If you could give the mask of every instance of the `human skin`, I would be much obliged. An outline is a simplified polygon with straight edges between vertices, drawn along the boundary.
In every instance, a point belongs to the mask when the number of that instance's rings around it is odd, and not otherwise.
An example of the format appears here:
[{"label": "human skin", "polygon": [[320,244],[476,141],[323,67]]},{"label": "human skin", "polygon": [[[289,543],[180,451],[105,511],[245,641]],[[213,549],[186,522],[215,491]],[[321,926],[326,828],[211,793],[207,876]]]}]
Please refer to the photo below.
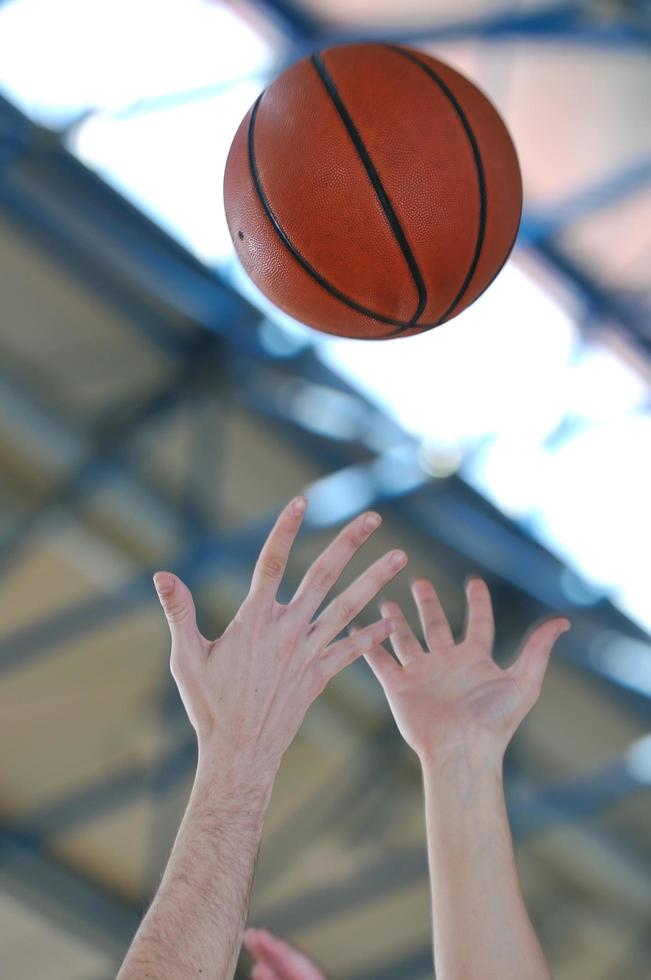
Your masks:
[{"label": "human skin", "polygon": [[117,980],[188,980],[191,976],[207,980],[231,980],[242,943],[250,893],[265,814],[281,758],[298,731],[307,710],[333,676],[388,637],[394,624],[384,618],[351,637],[335,639],[407,562],[403,552],[391,551],[375,562],[313,618],[351,558],[381,522],[380,516],[369,512],[352,521],[309,568],[292,600],[284,606],[276,600],[291,548],[306,509],[306,498],[296,498],[283,510],[257,560],[249,593],[232,622],[218,639],[210,642],[198,630],[190,590],[171,572],[156,573],[155,584],[172,635],[171,670],[198,742],[198,764],[190,799],[158,891],[134,939]]},{"label": "human skin", "polygon": [[549,968],[527,912],[520,887],[504,797],[503,780],[503,754],[520,723],[537,702],[554,643],[571,625],[565,617],[550,619],[530,631],[516,660],[505,670],[493,661],[494,623],[490,593],[484,580],[474,577],[467,582],[467,618],[464,638],[456,644],[434,586],[423,578],[412,583],[412,591],[426,643],[424,650],[395,602],[382,603],[382,615],[400,622],[391,639],[397,662],[380,644],[365,657],[383,687],[402,737],[417,754],[422,770],[431,889],[435,969],[440,980],[550,980]]},{"label": "human skin", "polygon": [[307,956],[267,930],[248,928],[243,935],[246,949],[255,960],[250,975],[253,980],[326,980],[324,973]]},{"label": "human skin", "polygon": [[[436,977],[445,980],[550,980],[549,969],[529,918],[520,889],[504,797],[502,771],[504,752],[516,729],[538,699],[554,642],[571,625],[563,616],[544,622],[528,633],[519,656],[505,671],[492,660],[494,625],[489,591],[484,581],[475,577],[467,583],[468,613],[464,638],[456,644],[434,587],[424,579],[411,584],[426,644],[424,651],[396,602],[383,602],[381,613],[399,624],[390,637],[397,661],[379,644],[365,657],[382,685],[402,736],[420,759],[424,789]],[[256,980],[324,980],[321,970],[285,943],[263,930],[254,931],[246,946],[256,959],[251,976]]]}]

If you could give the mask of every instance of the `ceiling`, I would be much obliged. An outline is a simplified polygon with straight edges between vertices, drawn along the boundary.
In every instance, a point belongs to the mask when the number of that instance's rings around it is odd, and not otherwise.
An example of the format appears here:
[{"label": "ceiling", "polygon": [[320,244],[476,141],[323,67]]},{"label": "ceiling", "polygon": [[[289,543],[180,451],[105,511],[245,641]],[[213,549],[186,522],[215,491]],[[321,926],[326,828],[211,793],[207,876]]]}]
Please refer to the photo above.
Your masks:
[{"label": "ceiling", "polygon": [[[167,631],[150,580],[154,569],[171,566],[193,584],[204,631],[219,633],[245,594],[252,561],[275,513],[289,496],[306,489],[313,507],[288,572],[287,592],[358,500],[381,510],[386,522],[365,549],[365,561],[398,544],[410,553],[410,573],[432,577],[457,632],[463,627],[463,579],[470,571],[485,574],[495,598],[498,660],[509,660],[530,622],[558,609],[575,624],[554,658],[541,699],[507,757],[507,793],[525,895],[557,980],[635,980],[645,975],[651,952],[648,812],[651,799],[649,641],[641,616],[586,576],[529,522],[491,500],[455,466],[438,472],[427,444],[323,354],[329,342],[294,327],[242,291],[226,254],[185,225],[178,209],[161,218],[153,197],[140,204],[135,179],[91,161],[83,127],[98,124],[93,113],[48,123],[6,88],[0,102],[0,740],[0,959],[11,980],[105,980],[113,975],[160,876],[190,788],[194,741],[169,675]],[[648,7],[643,4],[443,3],[266,2],[227,5],[272,50],[274,70],[303,50],[347,37],[389,32],[457,65],[486,90],[506,117],[520,154],[527,196],[520,243],[511,262],[566,311],[576,333],[572,354],[591,344],[628,368],[645,393],[635,412],[648,416],[651,139],[646,102],[650,79]],[[335,680],[310,712],[282,767],[270,809],[252,898],[251,923],[272,928],[309,951],[333,978],[431,978],[429,904],[419,772],[368,669],[360,662]],[[631,524],[616,492],[594,530],[596,557]],[[628,446],[619,475],[623,496],[649,450]],[[390,591],[410,609],[407,574]],[[594,495],[576,492],[576,523]],[[629,547],[643,547],[649,531],[641,522]],[[96,108],[111,131],[115,108]],[[570,435],[572,419],[564,419],[553,438]],[[642,610],[644,580],[629,605]]]}]

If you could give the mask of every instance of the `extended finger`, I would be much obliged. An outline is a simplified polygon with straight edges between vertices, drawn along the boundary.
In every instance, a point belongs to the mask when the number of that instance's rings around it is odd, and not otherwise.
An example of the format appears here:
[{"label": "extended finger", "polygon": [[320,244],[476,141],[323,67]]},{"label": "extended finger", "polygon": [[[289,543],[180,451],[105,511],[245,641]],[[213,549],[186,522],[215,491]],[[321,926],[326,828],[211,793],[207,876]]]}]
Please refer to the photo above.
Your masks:
[{"label": "extended finger", "polygon": [[300,584],[290,606],[306,621],[310,620],[359,548],[366,542],[373,532],[381,523],[380,514],[369,512],[359,516],[344,528],[309,568]]},{"label": "extended finger", "polygon": [[487,655],[491,654],[494,639],[495,625],[490,592],[485,581],[476,577],[468,580],[466,584],[467,608],[466,625],[463,642],[479,649]]},{"label": "extended finger", "polygon": [[545,622],[536,628],[526,640],[520,654],[511,666],[507,669],[507,673],[514,677],[521,689],[533,704],[538,698],[554,644],[562,634],[571,628],[571,624],[566,618],[562,617]]},{"label": "extended finger", "polygon": [[319,977],[319,971],[314,965],[304,954],[273,934],[263,929],[247,929],[244,935],[245,944],[251,953],[284,980],[301,980]]},{"label": "extended finger", "polygon": [[426,642],[432,652],[447,650],[454,646],[454,639],[450,627],[436,591],[431,583],[424,579],[418,579],[412,583],[412,590]]},{"label": "extended finger", "polygon": [[154,584],[166,617],[173,644],[196,637],[197,630],[195,606],[189,588],[176,576],[171,573],[161,571],[154,574]]},{"label": "extended finger", "polygon": [[376,646],[374,649],[364,654],[365,659],[371,669],[385,691],[393,681],[397,680],[402,669],[391,656],[383,646]]},{"label": "extended finger", "polygon": [[[363,655],[382,687],[386,689],[387,685],[398,678],[402,669],[395,660],[380,643],[365,653]],[[351,636],[362,631],[358,626],[351,626],[349,630]]]},{"label": "extended finger", "polygon": [[326,608],[310,630],[312,641],[320,648],[324,647],[350,623],[378,593],[406,564],[407,558],[404,552],[396,550],[387,554],[373,564]]},{"label": "extended finger", "polygon": [[307,505],[306,497],[295,497],[281,512],[260,553],[254,569],[250,592],[250,596],[274,600],[285,570],[292,545],[298,533]]},{"label": "extended finger", "polygon": [[367,627],[352,631],[350,636],[331,645],[326,649],[319,659],[319,669],[323,671],[327,681],[361,656],[371,652],[388,638],[396,627],[397,623],[390,619],[383,618]]},{"label": "extended finger", "polygon": [[[383,687],[402,673],[402,669],[396,662],[389,652],[380,643],[371,650],[364,654],[364,658],[371,669]],[[350,626],[348,630],[351,636],[362,631],[360,626]]]},{"label": "extended finger", "polygon": [[395,620],[397,624],[396,628],[391,635],[391,643],[396,656],[402,665],[406,665],[418,657],[424,655],[421,645],[408,623],[399,605],[392,601],[386,601],[380,604],[380,610],[383,616]]}]

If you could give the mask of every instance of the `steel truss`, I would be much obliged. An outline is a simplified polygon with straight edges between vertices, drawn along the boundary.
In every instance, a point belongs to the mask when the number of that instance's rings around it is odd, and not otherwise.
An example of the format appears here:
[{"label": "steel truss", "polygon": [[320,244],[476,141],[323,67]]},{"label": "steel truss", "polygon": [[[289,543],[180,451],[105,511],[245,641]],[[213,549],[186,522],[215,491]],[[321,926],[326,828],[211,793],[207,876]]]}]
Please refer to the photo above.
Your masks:
[{"label": "steel truss", "polygon": [[[167,383],[132,406],[116,405],[90,424],[66,416],[25,373],[5,365],[0,382],[80,445],[80,460],[0,537],[0,575],[9,569],[27,543],[46,526],[52,514],[76,510],[111,473],[148,498],[175,527],[183,544],[171,565],[192,585],[238,568],[244,581],[273,515],[235,531],[210,527],[199,504],[184,508],[141,472],[129,446],[141,427],[192,398],[198,384],[208,386],[225,373],[237,379],[237,399],[262,422],[303,454],[327,464],[335,480],[355,469],[368,485],[368,507],[379,504],[396,521],[443,546],[460,572],[470,564],[536,615],[557,608],[570,612],[575,626],[563,654],[575,669],[645,720],[651,717],[649,701],[604,674],[585,654],[591,637],[606,629],[644,640],[645,635],[609,604],[569,610],[561,563],[456,477],[434,482],[418,472],[415,443],[304,347],[282,358],[271,354],[260,338],[261,314],[227,284],[76,160],[57,135],[37,126],[0,97],[0,220],[14,225],[50,258],[90,286],[122,315],[125,327],[176,363]],[[141,911],[58,862],[48,850],[48,842],[57,832],[118,808],[146,793],[165,794],[190,773],[194,757],[194,741],[185,734],[160,760],[153,780],[145,767],[134,767],[34,812],[20,827],[0,827],[0,882],[14,894],[26,896],[62,927],[118,955],[128,941]],[[573,222],[639,190],[651,183],[651,160],[645,160],[547,212],[524,214],[520,243],[538,255],[573,289],[585,311],[585,326],[605,317],[616,322],[635,346],[648,355],[650,334],[642,311],[628,299],[603,286],[561,248],[557,235]],[[651,26],[643,14],[604,21],[582,3],[562,3],[542,11],[513,11],[470,22],[391,34],[394,40],[502,39],[515,37],[574,44],[641,47],[651,44]],[[34,658],[54,655],[61,644],[130,614],[152,598],[149,566],[114,589],[0,638],[0,670],[8,671]],[[579,820],[639,789],[621,761],[570,786],[534,787],[527,802],[513,802],[511,812],[515,833],[521,839],[559,821]],[[273,912],[268,922],[281,930],[303,925],[420,878],[426,865],[422,847],[387,857],[347,882],[308,895]],[[364,418],[364,427],[348,439],[311,431],[273,393],[286,381],[343,392]],[[258,5],[289,37],[292,59],[310,50],[356,38],[328,32],[289,0],[258,0]],[[408,977],[431,961],[429,947],[386,967],[385,977]],[[414,477],[399,488],[386,479],[386,462],[398,445]],[[373,766],[373,752],[362,748],[357,776]],[[634,857],[609,839],[629,866]],[[402,759],[398,752],[384,777],[388,779]],[[285,846],[308,846],[291,833]],[[320,804],[308,801],[306,817]],[[307,532],[321,530],[307,518]]]}]

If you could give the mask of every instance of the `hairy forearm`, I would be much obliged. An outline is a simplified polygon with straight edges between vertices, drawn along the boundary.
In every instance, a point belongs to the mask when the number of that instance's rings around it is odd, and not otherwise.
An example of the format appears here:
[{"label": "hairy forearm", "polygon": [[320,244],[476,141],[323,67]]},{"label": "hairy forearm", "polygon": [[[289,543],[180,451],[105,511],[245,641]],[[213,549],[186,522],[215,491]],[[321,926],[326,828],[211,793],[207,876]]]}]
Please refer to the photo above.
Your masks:
[{"label": "hairy forearm", "polygon": [[192,793],[158,892],[133,942],[117,980],[187,980],[193,976],[207,980],[229,980],[233,977],[243,934],[256,859],[262,833],[264,815],[270,798],[274,773],[233,757],[217,759],[206,753],[200,760]]},{"label": "hairy forearm", "polygon": [[542,951],[526,910],[519,884],[503,791],[501,759],[471,757],[465,750],[458,750],[444,760],[423,761],[428,847],[432,888],[433,924],[436,976],[442,980],[548,980],[550,974]]}]

